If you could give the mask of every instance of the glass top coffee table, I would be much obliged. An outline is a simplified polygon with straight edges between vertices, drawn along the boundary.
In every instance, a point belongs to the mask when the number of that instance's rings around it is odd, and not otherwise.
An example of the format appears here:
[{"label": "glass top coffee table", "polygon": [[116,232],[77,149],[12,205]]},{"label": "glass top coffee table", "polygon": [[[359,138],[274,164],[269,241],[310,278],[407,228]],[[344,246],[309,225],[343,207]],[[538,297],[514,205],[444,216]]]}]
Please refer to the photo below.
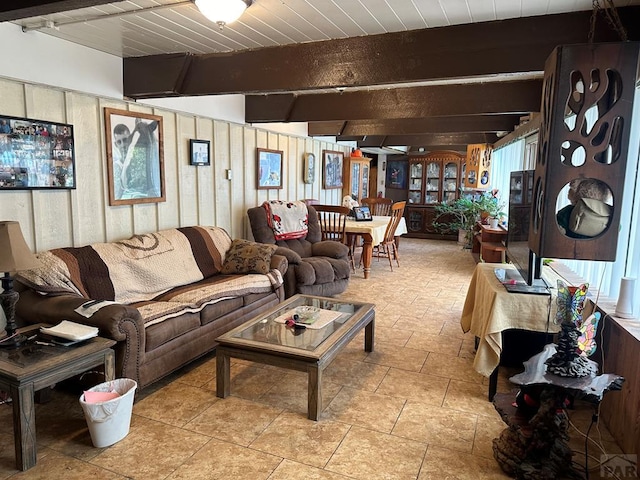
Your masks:
[{"label": "glass top coffee table", "polygon": [[[360,330],[365,329],[364,351],[373,352],[375,316],[374,304],[305,295],[295,295],[275,307],[217,338],[219,344],[216,348],[217,362],[217,397],[226,398],[230,393],[230,357],[233,357],[295,370],[308,372],[308,419],[318,420],[322,407],[321,396],[322,372],[338,353]],[[312,323],[303,328],[295,328],[284,323],[296,313],[301,313],[300,321],[306,320],[301,307],[314,307],[316,317]]]}]

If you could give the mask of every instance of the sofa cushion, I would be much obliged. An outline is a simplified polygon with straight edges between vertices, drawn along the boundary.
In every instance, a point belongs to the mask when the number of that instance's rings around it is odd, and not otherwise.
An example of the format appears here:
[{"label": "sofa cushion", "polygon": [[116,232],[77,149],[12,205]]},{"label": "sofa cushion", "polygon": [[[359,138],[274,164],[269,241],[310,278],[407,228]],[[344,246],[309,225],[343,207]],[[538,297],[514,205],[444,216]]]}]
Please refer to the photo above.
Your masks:
[{"label": "sofa cushion", "polygon": [[223,299],[241,297],[250,293],[268,293],[273,291],[282,284],[282,276],[278,270],[271,270],[267,275],[257,274],[219,275],[200,282],[175,288],[158,296],[154,300],[174,302],[196,308],[200,308]]},{"label": "sofa cushion", "polygon": [[[215,303],[207,305],[200,313],[200,323],[203,325],[213,322],[233,312],[241,309],[245,305],[244,298],[246,297],[236,297],[234,298],[225,299]],[[262,295],[269,295],[272,293],[265,293]]]},{"label": "sofa cushion", "polygon": [[151,351],[164,344],[188,332],[196,329],[201,326],[199,313],[184,313],[184,314],[167,320],[158,324],[153,325],[145,329],[145,351]]},{"label": "sofa cushion", "polygon": [[348,246],[339,242],[331,240],[327,240],[319,242],[313,244],[313,256],[322,256],[334,258],[348,258],[349,250]]},{"label": "sofa cushion", "polygon": [[339,280],[350,278],[350,264],[341,260],[324,257],[310,257],[304,259],[296,268],[295,272],[296,278],[296,282],[300,285],[306,286],[319,284],[330,283]]},{"label": "sofa cushion", "polygon": [[270,294],[282,285],[283,281],[282,276],[279,270],[272,270],[266,275],[258,274],[218,275],[193,284],[176,287],[158,296],[151,301],[139,302],[133,304],[140,312],[146,328],[185,313],[198,313],[207,307],[231,299],[239,299],[238,302],[226,302],[220,307],[207,312],[202,322],[204,324],[243,304],[243,297],[250,294]]},{"label": "sofa cushion", "polygon": [[145,329],[162,321],[185,314],[186,312],[197,313],[198,309],[188,304],[166,301],[151,301],[136,302],[130,305],[138,310],[143,320]]},{"label": "sofa cushion", "polygon": [[232,242],[230,249],[226,253],[223,266],[220,273],[227,274],[251,273],[266,274],[270,271],[271,258],[278,247],[276,245],[262,244],[241,239],[237,239]]}]

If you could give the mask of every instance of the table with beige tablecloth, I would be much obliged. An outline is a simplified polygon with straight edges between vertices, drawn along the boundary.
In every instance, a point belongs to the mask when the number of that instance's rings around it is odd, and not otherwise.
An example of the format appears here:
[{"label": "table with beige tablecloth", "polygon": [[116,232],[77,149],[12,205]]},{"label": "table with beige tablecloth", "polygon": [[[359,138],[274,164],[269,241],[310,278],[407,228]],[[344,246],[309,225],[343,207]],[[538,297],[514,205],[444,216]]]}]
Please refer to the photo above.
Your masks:
[{"label": "table with beige tablecloth", "polygon": [[[363,248],[362,261],[364,268],[364,277],[368,279],[369,275],[372,253],[372,248],[382,242],[388,225],[391,218],[390,216],[373,216],[371,221],[357,221],[353,219],[347,219],[345,231],[349,234],[355,234],[359,235],[364,239]],[[396,237],[407,233],[406,220],[402,217],[394,235]]]},{"label": "table with beige tablecloth", "polygon": [[[515,269],[513,265],[503,264],[479,263],[475,269],[466,296],[461,319],[461,326],[464,332],[471,331],[478,339],[478,345],[474,361],[474,369],[488,378],[499,364],[502,348],[502,331],[510,329],[519,329],[540,332],[554,333],[559,331],[559,325],[554,323],[556,312],[556,288],[551,289],[552,295],[509,293],[493,273],[496,268]],[[549,285],[556,286],[558,275],[546,265],[543,269],[543,277]]]}]

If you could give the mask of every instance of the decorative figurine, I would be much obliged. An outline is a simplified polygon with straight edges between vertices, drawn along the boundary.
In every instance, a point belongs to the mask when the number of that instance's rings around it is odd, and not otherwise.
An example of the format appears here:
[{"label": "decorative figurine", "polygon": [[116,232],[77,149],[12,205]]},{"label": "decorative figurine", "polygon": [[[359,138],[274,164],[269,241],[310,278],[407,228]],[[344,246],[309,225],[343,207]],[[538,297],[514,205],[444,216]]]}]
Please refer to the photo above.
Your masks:
[{"label": "decorative figurine", "polygon": [[561,330],[556,353],[547,360],[547,372],[566,377],[584,377],[597,374],[595,363],[588,361],[587,357],[595,352],[596,348],[595,338],[597,326],[601,314],[597,312],[583,320],[582,314],[583,306],[589,284],[583,284],[578,287],[568,286],[558,279],[558,289],[556,323],[561,323]]}]

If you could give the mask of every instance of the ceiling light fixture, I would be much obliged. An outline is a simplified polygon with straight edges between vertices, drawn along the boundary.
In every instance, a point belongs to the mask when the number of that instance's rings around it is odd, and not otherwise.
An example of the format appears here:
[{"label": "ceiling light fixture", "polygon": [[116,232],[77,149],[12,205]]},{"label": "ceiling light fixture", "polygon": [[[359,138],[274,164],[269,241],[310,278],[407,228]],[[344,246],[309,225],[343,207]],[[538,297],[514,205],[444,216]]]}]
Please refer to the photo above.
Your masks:
[{"label": "ceiling light fixture", "polygon": [[253,0],[195,0],[195,4],[202,14],[208,19],[218,24],[221,30],[226,24],[234,22],[244,13],[245,9],[253,3]]}]

